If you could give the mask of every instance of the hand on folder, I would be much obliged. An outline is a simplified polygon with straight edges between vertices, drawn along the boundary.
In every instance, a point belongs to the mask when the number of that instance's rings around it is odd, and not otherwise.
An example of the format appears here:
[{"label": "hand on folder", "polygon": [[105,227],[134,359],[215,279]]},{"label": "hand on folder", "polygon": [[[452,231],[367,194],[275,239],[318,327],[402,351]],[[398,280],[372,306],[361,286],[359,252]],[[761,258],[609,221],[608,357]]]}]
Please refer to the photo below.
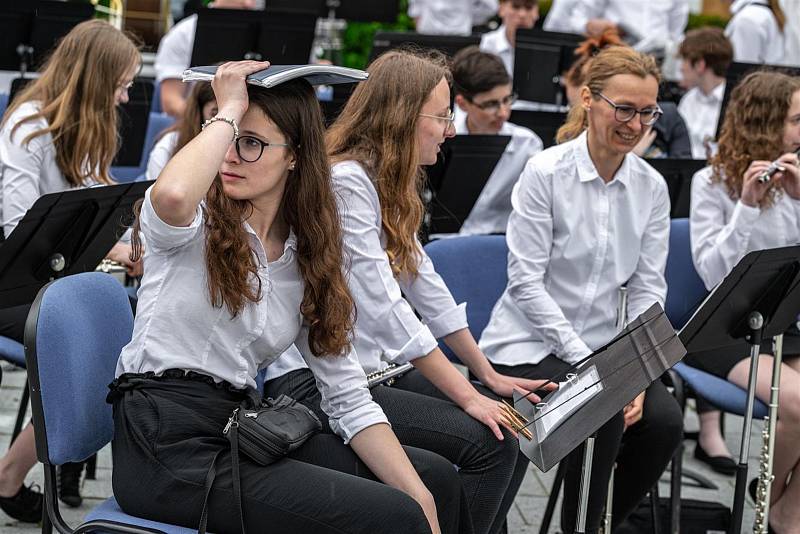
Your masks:
[{"label": "hand on folder", "polygon": [[[482,378],[481,382],[492,390],[493,392],[502,397],[511,398],[516,390],[527,396],[530,392],[541,390],[548,392],[555,390],[558,385],[548,380],[534,380],[504,375],[495,372],[492,376]],[[535,400],[531,399],[534,402],[538,402],[538,396]]]}]

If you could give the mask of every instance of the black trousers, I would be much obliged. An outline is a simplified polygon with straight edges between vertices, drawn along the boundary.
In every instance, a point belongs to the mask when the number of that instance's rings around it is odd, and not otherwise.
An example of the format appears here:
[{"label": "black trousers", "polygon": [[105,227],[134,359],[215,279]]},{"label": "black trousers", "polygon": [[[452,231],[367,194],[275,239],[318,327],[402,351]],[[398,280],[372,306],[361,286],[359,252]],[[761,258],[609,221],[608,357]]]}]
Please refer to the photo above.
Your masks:
[{"label": "black trousers", "polygon": [[31,307],[31,303],[13,307],[0,309],[0,335],[16,341],[20,343],[24,343],[24,328],[28,313]]},{"label": "black trousers", "polygon": [[[619,525],[637,506],[660,477],[679,445],[682,438],[683,423],[680,408],[661,381],[657,380],[646,391],[642,419],[624,431],[624,419],[621,411],[598,430],[595,444],[587,516],[586,533],[598,532],[602,516],[611,472],[616,461],[612,517],[612,529]],[[582,444],[563,460],[567,463],[561,512],[561,528],[566,533],[574,532],[576,525],[581,471],[584,448]],[[547,378],[564,373],[570,368],[569,364],[551,355],[536,365],[524,365],[514,366],[494,365],[495,369],[503,374],[534,379]]]},{"label": "black trousers", "polygon": [[[237,390],[192,372],[179,379],[174,371],[167,371],[168,378],[139,375],[114,381],[109,399],[113,404],[115,427],[112,452],[114,464],[112,480],[115,495],[122,509],[133,515],[197,529],[202,508],[206,475],[217,453],[216,474],[208,502],[208,530],[220,534],[240,532],[232,489],[232,477],[229,445],[221,431],[233,409],[252,391]],[[245,525],[249,533],[266,532],[273,534],[321,533],[328,534],[359,533],[429,533],[430,529],[420,506],[405,493],[379,482],[348,446],[335,435],[322,433],[316,435],[288,457],[265,467],[241,457],[241,486]],[[455,533],[472,532],[467,508],[457,474],[448,460],[427,451],[405,447],[412,463],[435,498],[442,532]]]},{"label": "black trousers", "polygon": [[[528,461],[519,451],[517,439],[504,431],[504,441],[499,441],[487,427],[470,416],[441,393],[415,369],[397,380],[393,386],[378,386],[371,389],[373,398],[383,409],[395,433],[402,444],[432,451],[444,457],[458,467],[458,474],[465,492],[476,534],[496,533],[501,529],[524,476]],[[311,372],[303,368],[266,382],[264,390],[266,395],[275,397],[283,393],[301,401],[319,414],[322,421],[328,418],[320,411],[320,397]],[[495,396],[484,389],[484,393]]]}]

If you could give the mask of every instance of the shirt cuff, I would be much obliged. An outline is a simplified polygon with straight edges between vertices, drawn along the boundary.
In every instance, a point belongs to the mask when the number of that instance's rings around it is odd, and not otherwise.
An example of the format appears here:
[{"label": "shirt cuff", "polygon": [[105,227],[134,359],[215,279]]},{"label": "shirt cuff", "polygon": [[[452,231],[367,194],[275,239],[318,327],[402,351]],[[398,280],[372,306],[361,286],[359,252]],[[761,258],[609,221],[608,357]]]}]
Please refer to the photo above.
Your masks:
[{"label": "shirt cuff", "polygon": [[389,424],[388,420],[379,405],[372,401],[360,407],[350,411],[339,419],[330,418],[329,422],[332,430],[343,439],[345,444],[348,444],[354,436],[367,427],[377,424]]},{"label": "shirt cuff", "polygon": [[191,241],[202,230],[203,220],[202,208],[198,205],[193,221],[187,227],[177,227],[169,225],[160,218],[152,205],[151,197],[152,185],[146,192],[140,215],[141,219],[141,229],[149,248],[155,248],[165,251],[182,246]]},{"label": "shirt cuff", "polygon": [[438,339],[457,331],[468,327],[466,312],[466,303],[462,303],[441,314],[425,323],[434,337]]},{"label": "shirt cuff", "polygon": [[426,355],[438,347],[438,342],[428,327],[423,325],[419,332],[416,333],[403,347],[398,350],[384,351],[383,355],[384,359],[397,364],[403,364],[415,359]]},{"label": "shirt cuff", "polygon": [[576,334],[575,337],[562,346],[562,354],[558,356],[565,361],[571,364],[575,364],[583,359],[593,353],[593,352]]}]

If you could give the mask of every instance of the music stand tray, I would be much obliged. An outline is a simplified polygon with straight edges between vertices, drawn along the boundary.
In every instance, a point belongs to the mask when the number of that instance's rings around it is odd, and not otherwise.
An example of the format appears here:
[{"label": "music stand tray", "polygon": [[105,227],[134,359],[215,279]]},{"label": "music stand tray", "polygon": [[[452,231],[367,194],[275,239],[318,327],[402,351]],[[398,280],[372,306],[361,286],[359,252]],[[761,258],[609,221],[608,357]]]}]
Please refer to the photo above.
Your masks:
[{"label": "music stand tray", "polygon": [[147,181],[66,191],[44,195],[38,199],[0,247],[0,308],[16,306],[32,302],[40,289],[53,278],[94,270],[133,221],[132,207],[154,181]]}]

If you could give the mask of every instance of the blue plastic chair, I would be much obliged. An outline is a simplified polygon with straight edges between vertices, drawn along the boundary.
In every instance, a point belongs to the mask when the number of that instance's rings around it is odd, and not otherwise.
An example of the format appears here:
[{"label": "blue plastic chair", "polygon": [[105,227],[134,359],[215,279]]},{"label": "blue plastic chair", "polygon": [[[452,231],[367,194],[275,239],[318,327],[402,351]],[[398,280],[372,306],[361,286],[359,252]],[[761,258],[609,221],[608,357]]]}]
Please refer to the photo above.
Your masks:
[{"label": "blue plastic chair", "polygon": [[[23,345],[12,339],[0,336],[0,360],[6,361],[16,366],[24,369],[26,365],[25,361]],[[29,400],[29,390],[27,382],[21,396],[17,416],[11,438],[10,443],[14,441],[22,429],[27,411],[27,407]]]},{"label": "blue plastic chair", "polygon": [[86,532],[165,533],[189,534],[197,531],[125,515],[112,497],[91,511],[82,525],[73,530],[61,517],[57,495],[56,465],[84,460],[108,444],[113,434],[112,408],[106,402],[107,386],[114,378],[116,364],[121,350],[131,339],[133,320],[128,296],[124,288],[112,277],[104,273],[90,272],[62,278],[50,283],[41,290],[33,304],[25,329],[25,355],[30,385],[38,460],[44,464],[44,494],[46,514],[43,518],[43,532],[51,532],[54,525],[60,533]]},{"label": "blue plastic chair", "polygon": [[111,173],[115,180],[122,183],[136,181],[145,172],[151,151],[160,134],[174,123],[174,118],[166,114],[150,112],[148,119],[148,124],[142,152],[142,156],[138,166],[116,166],[111,168]]}]

